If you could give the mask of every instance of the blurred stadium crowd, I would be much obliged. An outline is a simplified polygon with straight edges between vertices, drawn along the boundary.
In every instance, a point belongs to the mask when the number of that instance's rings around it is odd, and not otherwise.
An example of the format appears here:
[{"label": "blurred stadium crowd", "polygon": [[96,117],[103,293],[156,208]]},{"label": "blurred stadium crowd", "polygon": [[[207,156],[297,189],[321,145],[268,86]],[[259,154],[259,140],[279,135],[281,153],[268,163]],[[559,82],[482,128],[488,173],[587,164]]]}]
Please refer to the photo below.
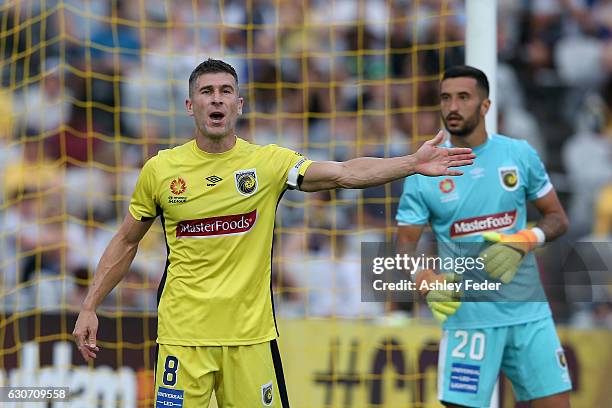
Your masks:
[{"label": "blurred stadium crowd", "polygon": [[[442,0],[283,0],[251,0],[210,1],[24,0],[2,4],[2,88],[0,92],[0,165],[2,173],[0,252],[0,295],[4,310],[78,308],[98,259],[125,211],[140,166],[159,149],[181,143],[192,137],[193,120],[184,113],[187,79],[194,66],[205,57],[223,57],[238,69],[246,109],[238,135],[261,144],[276,143],[302,152],[313,159],[340,160],[360,155],[390,156],[408,153],[440,128],[437,100],[439,73],[447,66],[464,63],[464,1]],[[612,0],[499,0],[499,132],[512,137],[528,139],[541,155],[570,216],[571,230],[566,239],[610,242],[612,228]],[[360,302],[360,242],[393,239],[395,209],[403,185],[399,182],[380,188],[306,195],[296,192],[287,193],[278,213],[274,273],[281,314],[288,316],[330,316],[351,318],[427,314],[427,308]],[[142,244],[132,271],[103,307],[108,309],[155,310],[156,288],[166,260],[160,226]],[[557,320],[580,327],[612,327],[612,297],[603,289],[592,302],[556,308]],[[556,272],[544,269],[545,279]]]}]

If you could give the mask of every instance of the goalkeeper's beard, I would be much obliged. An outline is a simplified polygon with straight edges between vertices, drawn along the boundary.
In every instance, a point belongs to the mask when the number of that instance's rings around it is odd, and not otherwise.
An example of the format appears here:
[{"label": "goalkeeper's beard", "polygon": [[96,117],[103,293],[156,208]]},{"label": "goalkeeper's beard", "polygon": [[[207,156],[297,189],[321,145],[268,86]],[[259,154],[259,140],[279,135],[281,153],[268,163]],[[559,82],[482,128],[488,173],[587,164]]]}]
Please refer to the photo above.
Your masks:
[{"label": "goalkeeper's beard", "polygon": [[447,122],[447,118],[442,117],[446,130],[453,136],[462,137],[466,137],[472,134],[475,129],[477,128],[480,123],[480,118],[478,112],[467,119],[462,117],[463,125],[455,129],[451,130]]}]

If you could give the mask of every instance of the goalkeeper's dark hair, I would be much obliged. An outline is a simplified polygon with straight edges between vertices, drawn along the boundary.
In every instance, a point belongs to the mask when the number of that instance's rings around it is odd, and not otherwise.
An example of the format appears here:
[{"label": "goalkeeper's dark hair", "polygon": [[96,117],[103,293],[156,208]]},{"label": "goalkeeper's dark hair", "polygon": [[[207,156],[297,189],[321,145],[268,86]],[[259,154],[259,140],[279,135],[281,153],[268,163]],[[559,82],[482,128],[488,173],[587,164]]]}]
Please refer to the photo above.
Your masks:
[{"label": "goalkeeper's dark hair", "polygon": [[189,79],[189,96],[191,99],[198,77],[204,74],[215,73],[227,73],[232,75],[236,81],[236,85],[238,85],[238,77],[236,72],[234,68],[229,64],[223,61],[209,58],[205,61],[199,64],[191,73]]},{"label": "goalkeeper's dark hair", "polygon": [[459,66],[454,66],[449,68],[444,72],[442,80],[443,81],[447,79],[454,78],[467,77],[475,79],[477,83],[477,87],[483,92],[485,98],[488,98],[489,94],[489,82],[485,73],[479,69],[471,66],[465,65],[461,65]]}]

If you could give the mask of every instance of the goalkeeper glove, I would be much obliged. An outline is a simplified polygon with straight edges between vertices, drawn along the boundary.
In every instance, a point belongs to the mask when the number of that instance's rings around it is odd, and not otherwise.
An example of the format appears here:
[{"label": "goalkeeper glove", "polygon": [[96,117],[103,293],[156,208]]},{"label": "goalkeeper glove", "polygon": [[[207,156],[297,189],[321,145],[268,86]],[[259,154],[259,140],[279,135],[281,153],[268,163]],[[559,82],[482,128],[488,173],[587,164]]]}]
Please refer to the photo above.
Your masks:
[{"label": "goalkeeper glove", "polygon": [[[461,296],[459,292],[452,290],[421,290],[421,294],[425,295],[428,306],[431,310],[433,315],[440,323],[444,323],[448,317],[454,314],[461,305]],[[457,275],[445,274],[437,275],[433,270],[429,269],[421,272],[416,278],[417,287],[421,288],[421,283],[425,280],[430,284],[435,281],[444,282],[460,282],[461,278]]]},{"label": "goalkeeper glove", "polygon": [[506,234],[495,232],[486,232],[482,234],[483,238],[487,241],[495,243],[482,252],[480,256],[483,260],[484,268],[487,273],[492,277],[500,280],[504,283],[509,283],[513,279],[521,264],[526,254],[545,241],[545,237],[543,231],[537,227],[532,229],[523,229],[514,234]]}]

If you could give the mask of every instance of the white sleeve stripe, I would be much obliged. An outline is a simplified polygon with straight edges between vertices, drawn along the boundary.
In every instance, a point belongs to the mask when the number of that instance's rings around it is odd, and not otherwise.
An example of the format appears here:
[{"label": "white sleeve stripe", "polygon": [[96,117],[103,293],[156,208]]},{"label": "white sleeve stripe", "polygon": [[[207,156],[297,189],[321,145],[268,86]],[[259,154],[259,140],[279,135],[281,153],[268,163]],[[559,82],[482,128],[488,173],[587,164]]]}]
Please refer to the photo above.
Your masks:
[{"label": "white sleeve stripe", "polygon": [[305,159],[301,159],[298,163],[289,170],[287,178],[287,184],[290,188],[294,189],[298,187],[299,170],[302,165],[306,160]]},{"label": "white sleeve stripe", "polygon": [[439,347],[438,368],[438,379],[437,385],[438,397],[439,401],[444,399],[444,389],[446,374],[446,364],[447,358],[446,356],[447,352],[448,334],[448,330],[443,330],[441,338]]},{"label": "white sleeve stripe", "polygon": [[541,198],[547,194],[553,189],[553,185],[549,182],[547,182],[545,186],[539,190],[536,194],[536,198]]}]

